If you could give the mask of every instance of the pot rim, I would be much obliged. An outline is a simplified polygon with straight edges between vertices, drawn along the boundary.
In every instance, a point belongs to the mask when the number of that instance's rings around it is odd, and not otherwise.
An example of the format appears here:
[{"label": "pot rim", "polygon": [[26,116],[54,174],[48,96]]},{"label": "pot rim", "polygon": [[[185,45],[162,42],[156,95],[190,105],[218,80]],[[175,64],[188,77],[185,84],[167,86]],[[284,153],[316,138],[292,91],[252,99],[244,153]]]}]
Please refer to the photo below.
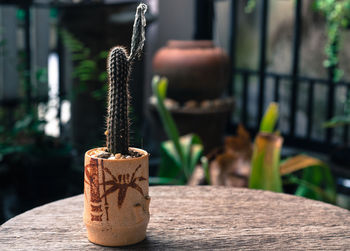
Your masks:
[{"label": "pot rim", "polygon": [[125,159],[108,159],[92,156],[91,157],[91,152],[94,151],[99,150],[106,149],[106,147],[96,147],[98,148],[93,148],[86,151],[85,156],[93,159],[100,159],[104,161],[105,162],[121,162],[126,161],[124,162],[131,161],[138,161],[145,158],[148,158],[150,154],[146,151],[142,149],[134,147],[130,147],[128,148],[141,154],[141,156],[140,157],[136,157]]},{"label": "pot rim", "polygon": [[214,44],[213,40],[168,40],[166,46],[167,48],[176,49],[211,49],[215,47]]},{"label": "pot rim", "polygon": [[274,133],[262,132],[258,132],[257,137],[258,138],[271,142],[276,142],[278,144],[282,144],[284,139],[283,137]]}]

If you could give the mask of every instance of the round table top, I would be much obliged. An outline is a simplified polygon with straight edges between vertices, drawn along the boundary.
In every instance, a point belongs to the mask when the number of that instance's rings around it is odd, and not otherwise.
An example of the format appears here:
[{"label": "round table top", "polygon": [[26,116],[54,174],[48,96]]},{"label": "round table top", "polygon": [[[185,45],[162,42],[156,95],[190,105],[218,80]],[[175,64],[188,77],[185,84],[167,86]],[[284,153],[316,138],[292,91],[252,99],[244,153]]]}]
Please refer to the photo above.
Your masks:
[{"label": "round table top", "polygon": [[[350,248],[350,211],[327,204],[294,196],[264,191],[223,187],[203,186],[160,186],[150,188],[151,203],[150,208],[151,218],[148,226],[146,239],[138,244],[126,247],[126,249],[203,249],[284,250],[308,250],[312,249],[323,250],[344,250]],[[0,250],[103,250],[109,248],[96,245],[89,242],[86,236],[86,231],[83,221],[83,194],[55,202],[33,209],[11,219],[0,227]]]}]

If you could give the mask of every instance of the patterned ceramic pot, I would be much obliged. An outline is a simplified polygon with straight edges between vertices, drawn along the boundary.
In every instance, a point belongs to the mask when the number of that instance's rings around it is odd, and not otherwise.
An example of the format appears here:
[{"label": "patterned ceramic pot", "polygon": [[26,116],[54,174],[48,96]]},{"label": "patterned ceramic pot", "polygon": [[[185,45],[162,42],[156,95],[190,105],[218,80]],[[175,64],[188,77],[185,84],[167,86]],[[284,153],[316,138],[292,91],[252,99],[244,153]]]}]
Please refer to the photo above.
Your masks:
[{"label": "patterned ceramic pot", "polygon": [[132,149],[140,153],[141,157],[126,159],[105,159],[93,157],[95,151],[102,148],[95,148],[86,152],[85,157],[84,188],[84,222],[87,228],[88,239],[94,243],[106,246],[121,246],[134,244],[141,241],[145,238],[147,225],[150,217],[149,212],[149,208],[150,198],[148,194],[149,178],[148,166],[149,154],[144,150],[133,148]]}]

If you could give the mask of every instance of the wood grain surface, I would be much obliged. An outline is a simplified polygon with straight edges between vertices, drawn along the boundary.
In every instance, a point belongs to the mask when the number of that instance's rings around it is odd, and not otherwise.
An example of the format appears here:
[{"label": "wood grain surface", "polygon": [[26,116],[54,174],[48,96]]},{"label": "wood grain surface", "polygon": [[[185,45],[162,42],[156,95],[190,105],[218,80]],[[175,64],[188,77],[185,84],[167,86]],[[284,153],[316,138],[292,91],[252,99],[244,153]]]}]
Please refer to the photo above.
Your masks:
[{"label": "wood grain surface", "polygon": [[[147,238],[139,244],[122,248],[122,249],[153,250],[175,249],[184,250],[194,249],[258,250],[350,250],[350,211],[327,204],[294,196],[263,191],[222,187],[198,186],[161,186],[150,187],[151,205],[151,218],[147,231]],[[90,243],[87,239],[82,217],[83,213],[83,195],[58,201],[36,208],[11,219],[0,227],[0,250],[105,250],[112,249]]]}]

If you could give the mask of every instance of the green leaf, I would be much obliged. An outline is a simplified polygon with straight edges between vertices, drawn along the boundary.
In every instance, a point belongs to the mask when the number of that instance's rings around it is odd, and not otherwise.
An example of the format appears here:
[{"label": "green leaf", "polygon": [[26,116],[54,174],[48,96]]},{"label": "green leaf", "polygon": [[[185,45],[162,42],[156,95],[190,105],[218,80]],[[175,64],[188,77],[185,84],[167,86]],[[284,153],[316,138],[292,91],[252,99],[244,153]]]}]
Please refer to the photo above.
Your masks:
[{"label": "green leaf", "polygon": [[260,131],[255,140],[252,161],[251,163],[252,167],[249,183],[249,188],[269,190],[277,192],[282,192],[282,185],[280,172],[279,168],[280,160],[280,153],[283,139],[277,135],[273,134],[278,118],[278,104],[273,102],[268,106],[268,107],[261,122],[260,127]]},{"label": "green leaf", "polygon": [[163,101],[166,97],[168,83],[166,78],[160,78],[159,80],[158,87],[159,97],[163,99]]},{"label": "green leaf", "polygon": [[281,175],[285,175],[311,166],[325,166],[327,165],[320,160],[303,154],[299,155],[295,156],[283,161],[284,162],[280,164],[280,171]]},{"label": "green leaf", "polygon": [[109,52],[110,51],[102,51],[100,52],[98,57],[101,59],[107,59]]},{"label": "green leaf", "polygon": [[181,167],[182,164],[180,156],[178,154],[172,141],[168,140],[169,141],[162,142],[161,147],[164,151],[176,164],[176,165]]},{"label": "green leaf", "polygon": [[334,181],[331,172],[327,166],[311,166],[303,170],[303,175],[300,183],[295,194],[296,195],[318,200],[324,201],[330,203],[335,203],[336,199],[336,189]]},{"label": "green leaf", "polygon": [[22,130],[28,128],[33,121],[33,116],[31,115],[26,115],[23,119],[19,120],[15,123],[14,128],[15,132],[21,131]]},{"label": "green leaf", "polygon": [[253,12],[252,11],[256,8],[256,0],[248,0],[244,9],[245,13],[249,14]]},{"label": "green leaf", "polygon": [[194,170],[202,155],[203,151],[203,146],[200,139],[198,135],[193,134],[192,137],[191,142],[190,153],[188,169],[189,179],[192,174]]},{"label": "green leaf", "polygon": [[161,118],[162,123],[165,130],[169,138],[173,143],[177,152],[178,156],[179,155],[182,162],[184,161],[184,155],[180,145],[179,137],[179,133],[175,123],[170,113],[166,108],[164,102],[165,96],[166,98],[167,83],[167,79],[165,78],[159,78],[159,76],[155,76],[152,81],[152,85],[153,93],[156,96],[157,100],[157,109]]},{"label": "green leaf", "polygon": [[108,80],[108,76],[107,72],[103,72],[98,76],[98,80],[101,82],[106,83]]},{"label": "green leaf", "polygon": [[272,101],[268,107],[261,122],[260,127],[260,132],[273,133],[274,130],[278,119],[279,113],[278,104],[273,102]]},{"label": "green leaf", "polygon": [[35,74],[36,75],[36,79],[38,82],[45,83],[48,81],[48,69],[46,68],[41,68],[37,70]]},{"label": "green leaf", "polygon": [[161,158],[161,162],[158,171],[157,176],[171,179],[172,180],[177,181],[176,185],[182,185],[186,183],[186,178],[182,168],[182,164],[177,157],[177,154],[173,145],[171,141],[166,141],[168,142],[163,142],[161,145],[161,152],[160,150]]},{"label": "green leaf", "polygon": [[191,156],[192,140],[192,135],[190,134],[188,135],[187,135],[180,137],[180,143],[181,149],[183,153],[183,159],[181,165],[182,165],[181,168],[182,168],[186,179],[189,179],[190,175],[190,170],[189,172],[190,166],[189,168]]},{"label": "green leaf", "polygon": [[203,156],[202,156],[200,160],[201,161],[201,165],[204,171],[205,177],[207,184],[211,184],[210,180],[209,165],[207,157]]},{"label": "green leaf", "polygon": [[162,143],[161,146],[161,163],[158,175],[162,177],[172,178],[183,184],[190,178],[193,171],[200,158],[203,151],[203,147],[201,141],[197,135],[190,134],[182,137],[179,136],[179,133],[175,123],[170,113],[165,106],[164,101],[166,97],[167,87],[167,79],[154,76],[152,83],[153,93],[157,100],[157,108],[164,128],[170,140]]},{"label": "green leaf", "polygon": [[252,160],[251,164],[252,168],[250,177],[249,182],[249,188],[258,189],[268,190],[278,192],[282,192],[282,185],[280,172],[279,168],[280,160],[280,153],[282,145],[282,138],[278,136],[273,134],[259,133],[255,140]]},{"label": "green leaf", "polygon": [[334,179],[328,167],[323,165],[321,166],[311,166],[303,170],[302,178],[300,178],[295,175],[290,174],[286,176],[286,182],[298,185],[295,195],[317,200],[323,201],[329,203],[335,204],[336,200],[336,188],[335,184]]},{"label": "green leaf", "polygon": [[339,115],[341,116],[337,116],[326,122],[325,122],[323,126],[328,128],[333,127],[341,126],[350,124],[350,116],[348,115]]},{"label": "green leaf", "polygon": [[199,161],[203,151],[203,147],[200,140],[198,136],[192,134],[180,137],[180,145],[182,150],[185,154],[186,158],[182,161],[176,150],[174,145],[172,141],[166,141],[161,144],[161,164],[158,172],[158,176],[162,177],[166,177],[176,179],[183,182],[180,184],[185,184],[187,180],[191,177],[193,171],[196,165]]}]

